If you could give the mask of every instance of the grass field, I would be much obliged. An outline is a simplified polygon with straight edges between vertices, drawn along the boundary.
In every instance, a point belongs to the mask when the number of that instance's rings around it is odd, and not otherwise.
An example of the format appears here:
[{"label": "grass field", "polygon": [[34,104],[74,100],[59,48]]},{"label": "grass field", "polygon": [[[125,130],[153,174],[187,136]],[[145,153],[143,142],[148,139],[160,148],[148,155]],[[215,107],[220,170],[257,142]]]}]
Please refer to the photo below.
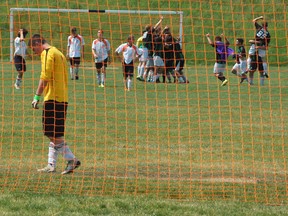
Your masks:
[{"label": "grass field", "polygon": [[[46,165],[48,141],[42,134],[41,121],[41,110],[31,110],[31,103],[39,79],[40,63],[37,57],[27,61],[27,72],[24,78],[23,87],[19,92],[12,87],[16,76],[14,65],[9,62],[9,35],[5,28],[9,27],[8,20],[2,21],[1,74],[0,153],[1,157],[0,170],[0,212],[9,215],[42,215],[287,215],[287,113],[287,66],[285,33],[281,31],[287,23],[283,10],[276,2],[284,5],[282,1],[274,1],[275,5],[267,1],[242,2],[246,17],[235,23],[228,22],[232,18],[241,17],[238,7],[227,9],[231,2],[222,0],[222,5],[187,1],[176,2],[152,1],[149,7],[143,3],[129,3],[118,1],[119,9],[136,8],[156,10],[161,3],[163,9],[183,10],[185,15],[184,25],[185,47],[187,59],[186,73],[190,81],[189,85],[179,84],[147,84],[134,80],[132,92],[124,92],[120,65],[116,58],[108,68],[107,85],[104,89],[97,88],[95,72],[90,56],[91,26],[95,26],[99,20],[115,24],[117,17],[100,16],[94,21],[86,14],[80,17],[76,15],[49,16],[49,25],[38,26],[34,18],[35,14],[21,15],[21,21],[27,16],[33,31],[41,30],[50,40],[52,44],[65,51],[66,41],[66,29],[69,33],[69,22],[79,24],[86,35],[86,59],[81,64],[80,80],[76,82],[69,80],[69,106],[67,124],[66,139],[82,163],[82,167],[71,176],[61,176],[60,173],[66,164],[60,157],[57,173],[50,175],[38,174],[36,169]],[[275,38],[269,52],[269,63],[270,79],[265,81],[265,86],[258,86],[258,74],[256,74],[256,85],[238,84],[239,80],[229,72],[234,62],[230,59],[227,69],[228,86],[222,87],[212,74],[214,57],[213,49],[207,45],[203,34],[207,32],[218,34],[221,25],[233,40],[242,27],[252,28],[245,36],[253,35],[253,28],[248,27],[253,16],[261,15],[264,11],[270,19],[277,19],[283,22],[271,24],[270,28]],[[131,22],[130,28],[124,28],[125,17],[119,20],[119,26],[110,25],[111,31],[106,33],[113,39],[112,47],[116,47],[130,30],[136,35],[140,25]],[[9,12],[9,7],[34,7],[38,5],[48,7],[48,3],[44,0],[21,3],[10,1],[0,6],[1,13]],[[70,1],[69,8],[96,7],[92,1]],[[57,1],[57,7],[67,8],[66,1]],[[111,1],[106,2],[110,9],[118,9]],[[143,23],[150,18],[143,16]],[[252,7],[254,14],[248,14]],[[48,33],[53,26],[53,33]],[[157,15],[152,21],[157,21]]]}]

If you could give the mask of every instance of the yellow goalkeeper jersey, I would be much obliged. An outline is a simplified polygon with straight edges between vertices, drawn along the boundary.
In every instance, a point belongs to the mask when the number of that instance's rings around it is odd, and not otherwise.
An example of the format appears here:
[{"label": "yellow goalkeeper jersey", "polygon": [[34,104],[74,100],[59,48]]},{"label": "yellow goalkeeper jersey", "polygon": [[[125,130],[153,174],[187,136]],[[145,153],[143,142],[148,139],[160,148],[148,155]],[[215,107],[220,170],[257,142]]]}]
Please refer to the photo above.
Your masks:
[{"label": "yellow goalkeeper jersey", "polygon": [[144,47],[143,42],[143,36],[142,36],[138,38],[136,44],[137,47],[139,48],[143,48]]},{"label": "yellow goalkeeper jersey", "polygon": [[41,67],[42,65],[40,79],[47,81],[48,83],[44,90],[44,101],[53,100],[59,102],[68,102],[68,81],[67,68],[66,59],[64,55],[56,48],[52,46],[48,49],[45,49],[41,54]]}]

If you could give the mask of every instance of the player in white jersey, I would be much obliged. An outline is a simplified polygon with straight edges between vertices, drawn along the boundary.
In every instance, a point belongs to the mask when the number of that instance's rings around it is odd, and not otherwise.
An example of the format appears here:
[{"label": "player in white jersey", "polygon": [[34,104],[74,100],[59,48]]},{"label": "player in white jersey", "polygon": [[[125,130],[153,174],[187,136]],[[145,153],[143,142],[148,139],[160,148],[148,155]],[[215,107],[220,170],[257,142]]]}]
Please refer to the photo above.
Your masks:
[{"label": "player in white jersey", "polygon": [[107,62],[110,61],[110,42],[106,39],[103,36],[103,30],[99,29],[101,30],[98,30],[98,38],[93,41],[92,44],[92,52],[93,56],[95,59],[95,65],[97,72],[97,74],[98,86],[103,88],[104,86],[105,88],[106,72]]},{"label": "player in white jersey", "polygon": [[[142,36],[137,39],[136,45],[142,53],[142,54],[139,58],[139,64],[137,69],[138,73],[137,78],[138,80],[142,81],[146,80],[144,78],[144,73],[146,65],[146,64],[148,57],[148,50],[145,46],[144,48],[143,41],[143,36]],[[142,33],[144,33],[143,31]]]},{"label": "player in white jersey", "polygon": [[25,42],[25,38],[28,33],[29,32],[25,29],[20,29],[17,36],[14,41],[15,52],[14,53],[14,64],[17,71],[18,72],[15,84],[14,85],[16,89],[20,89],[20,88],[22,81],[23,75],[26,70],[26,66],[25,57],[27,53],[27,47]]},{"label": "player in white jersey", "polygon": [[[123,74],[124,80],[125,90],[130,91],[131,89],[132,81],[134,70],[134,61],[136,57],[136,56],[140,56],[143,54],[142,53],[137,46],[133,44],[134,42],[134,37],[133,35],[129,35],[127,39],[127,42],[120,45],[115,51],[115,53],[121,61],[122,62]],[[122,56],[118,55],[122,52]]]},{"label": "player in white jersey", "polygon": [[70,75],[72,80],[76,79],[77,81],[79,78],[79,64],[80,66],[81,56],[84,60],[84,47],[85,43],[84,39],[81,35],[77,34],[77,30],[74,26],[71,30],[71,34],[72,35],[68,36],[67,53],[67,57],[69,57],[70,63]]}]

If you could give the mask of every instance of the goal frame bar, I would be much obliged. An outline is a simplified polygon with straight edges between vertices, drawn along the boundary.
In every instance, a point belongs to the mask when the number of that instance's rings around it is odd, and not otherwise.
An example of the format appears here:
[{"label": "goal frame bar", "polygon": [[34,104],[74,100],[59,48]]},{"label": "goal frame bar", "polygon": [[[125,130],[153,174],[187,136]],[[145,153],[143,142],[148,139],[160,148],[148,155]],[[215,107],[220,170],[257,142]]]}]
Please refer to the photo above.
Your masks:
[{"label": "goal frame bar", "polygon": [[27,12],[38,12],[67,13],[71,12],[86,13],[98,13],[117,14],[135,14],[162,15],[168,14],[173,15],[179,15],[180,20],[179,21],[179,32],[180,42],[182,42],[183,26],[183,11],[169,11],[139,10],[99,10],[79,9],[60,9],[40,8],[10,8],[10,15],[9,13],[10,19],[10,62],[14,61],[13,60],[14,36],[14,19],[13,14],[14,16],[14,11]]}]

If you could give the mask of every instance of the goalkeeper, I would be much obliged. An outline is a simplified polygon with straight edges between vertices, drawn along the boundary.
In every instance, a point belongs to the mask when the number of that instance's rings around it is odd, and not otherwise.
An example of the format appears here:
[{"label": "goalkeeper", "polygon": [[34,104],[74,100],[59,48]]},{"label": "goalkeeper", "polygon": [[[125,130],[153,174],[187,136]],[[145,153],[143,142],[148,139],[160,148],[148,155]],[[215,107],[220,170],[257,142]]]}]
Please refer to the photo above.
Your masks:
[{"label": "goalkeeper", "polygon": [[81,163],[77,160],[64,139],[65,122],[68,104],[68,81],[66,60],[64,55],[56,48],[48,44],[45,39],[38,34],[34,34],[30,40],[28,45],[32,48],[35,54],[41,55],[41,63],[42,67],[39,84],[32,102],[32,108],[37,109],[41,94],[44,94],[44,101],[42,119],[44,135],[48,137],[50,141],[49,145],[48,160],[48,165],[42,169],[37,170],[41,172],[51,173],[56,171],[56,165],[58,154],[61,154],[67,162],[67,167],[61,174],[67,174],[73,172],[75,168],[79,167]]}]

